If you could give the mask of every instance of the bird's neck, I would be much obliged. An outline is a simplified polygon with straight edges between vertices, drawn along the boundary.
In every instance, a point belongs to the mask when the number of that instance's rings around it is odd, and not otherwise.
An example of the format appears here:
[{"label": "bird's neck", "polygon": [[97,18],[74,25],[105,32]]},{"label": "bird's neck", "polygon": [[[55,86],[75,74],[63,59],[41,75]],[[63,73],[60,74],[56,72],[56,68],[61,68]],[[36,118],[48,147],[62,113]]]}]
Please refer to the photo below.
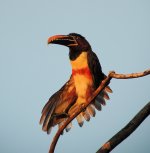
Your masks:
[{"label": "bird's neck", "polygon": [[88,64],[87,52],[83,52],[85,51],[81,52],[79,56],[74,60],[70,60],[70,61],[72,68],[72,75],[74,76],[78,74],[79,75],[84,75],[88,77],[89,78],[91,78],[91,74]]}]

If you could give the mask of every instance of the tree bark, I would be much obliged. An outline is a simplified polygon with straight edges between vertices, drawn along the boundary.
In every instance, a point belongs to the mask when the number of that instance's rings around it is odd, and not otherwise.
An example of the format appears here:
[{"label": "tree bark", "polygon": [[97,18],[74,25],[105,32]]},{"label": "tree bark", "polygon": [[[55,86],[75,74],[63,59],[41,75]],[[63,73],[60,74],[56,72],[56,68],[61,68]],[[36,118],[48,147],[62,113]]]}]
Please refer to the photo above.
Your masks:
[{"label": "tree bark", "polygon": [[130,122],[121,130],[116,134],[101,147],[96,153],[109,153],[111,151],[119,144],[125,139],[133,132],[135,131],[137,127],[141,124],[150,113],[150,101],[148,104],[144,106],[144,107]]}]

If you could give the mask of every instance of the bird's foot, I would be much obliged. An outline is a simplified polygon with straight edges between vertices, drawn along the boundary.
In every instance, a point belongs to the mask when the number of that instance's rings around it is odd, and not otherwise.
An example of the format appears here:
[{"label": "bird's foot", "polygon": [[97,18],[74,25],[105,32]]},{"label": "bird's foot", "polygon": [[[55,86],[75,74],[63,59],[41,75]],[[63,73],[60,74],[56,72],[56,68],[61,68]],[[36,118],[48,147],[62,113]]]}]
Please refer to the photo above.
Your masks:
[{"label": "bird's foot", "polygon": [[71,107],[69,111],[69,114],[72,114],[79,110],[82,110],[83,112],[87,109],[83,107],[85,107],[85,104],[83,103],[80,104],[76,104]]},{"label": "bird's foot", "polygon": [[85,103],[81,103],[80,105],[80,109],[84,112],[86,110],[85,105]]},{"label": "bird's foot", "polygon": [[69,114],[65,112],[62,113],[54,114],[54,117],[59,118],[68,118],[69,116]]}]

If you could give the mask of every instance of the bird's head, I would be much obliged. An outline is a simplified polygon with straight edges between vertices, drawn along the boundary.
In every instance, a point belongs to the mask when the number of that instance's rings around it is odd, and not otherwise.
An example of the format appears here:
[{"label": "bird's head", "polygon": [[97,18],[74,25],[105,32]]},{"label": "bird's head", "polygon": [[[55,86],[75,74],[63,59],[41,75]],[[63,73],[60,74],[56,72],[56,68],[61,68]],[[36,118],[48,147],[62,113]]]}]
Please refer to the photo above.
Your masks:
[{"label": "bird's head", "polygon": [[56,35],[48,38],[48,44],[56,44],[63,45],[67,47],[69,47],[70,52],[69,53],[70,58],[72,59],[77,57],[80,53],[84,51],[84,52],[92,50],[91,49],[91,47],[87,40],[82,36],[79,34],[75,33],[71,33],[67,35]]}]

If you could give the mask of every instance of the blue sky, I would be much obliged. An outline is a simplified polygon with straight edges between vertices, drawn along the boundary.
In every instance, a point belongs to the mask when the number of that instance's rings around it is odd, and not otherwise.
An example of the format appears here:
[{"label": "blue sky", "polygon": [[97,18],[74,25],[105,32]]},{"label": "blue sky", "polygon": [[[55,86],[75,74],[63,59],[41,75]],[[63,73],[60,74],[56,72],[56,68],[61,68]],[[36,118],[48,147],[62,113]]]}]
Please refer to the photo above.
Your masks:
[{"label": "blue sky", "polygon": [[[57,34],[67,34],[73,32],[79,33],[86,37],[99,58],[105,74],[108,74],[109,70],[114,70],[119,73],[126,73],[139,72],[144,70],[150,68],[150,64],[149,60],[150,54],[150,1],[146,0],[100,0],[90,1],[82,0],[71,1],[67,0],[59,1],[45,0],[41,1],[29,0],[24,1],[20,0],[16,0],[10,1],[6,0],[1,2],[0,9],[0,99],[0,119],[1,123],[0,138],[0,153],[35,153],[48,152],[50,142],[51,142],[57,128],[54,128],[52,134],[48,135],[42,131],[39,122],[41,111],[48,98],[62,86],[68,79],[71,72],[71,68],[69,64],[68,53],[68,48],[55,45],[47,46],[47,37]],[[112,80],[110,85],[114,92],[110,95],[111,99],[100,113],[98,111],[96,117],[91,119],[89,123],[85,122],[83,128],[79,128],[75,120],[73,128],[69,133],[66,133],[60,138],[56,148],[56,153],[65,152],[79,153],[84,152],[89,153],[96,152],[101,145],[110,138],[118,131],[127,124],[130,119],[150,100],[150,75],[142,78],[131,80]],[[134,152],[139,153],[143,152],[146,153],[150,152],[150,135],[149,130],[150,124],[150,120],[148,117],[137,130],[127,139],[112,151],[118,153]]]}]

